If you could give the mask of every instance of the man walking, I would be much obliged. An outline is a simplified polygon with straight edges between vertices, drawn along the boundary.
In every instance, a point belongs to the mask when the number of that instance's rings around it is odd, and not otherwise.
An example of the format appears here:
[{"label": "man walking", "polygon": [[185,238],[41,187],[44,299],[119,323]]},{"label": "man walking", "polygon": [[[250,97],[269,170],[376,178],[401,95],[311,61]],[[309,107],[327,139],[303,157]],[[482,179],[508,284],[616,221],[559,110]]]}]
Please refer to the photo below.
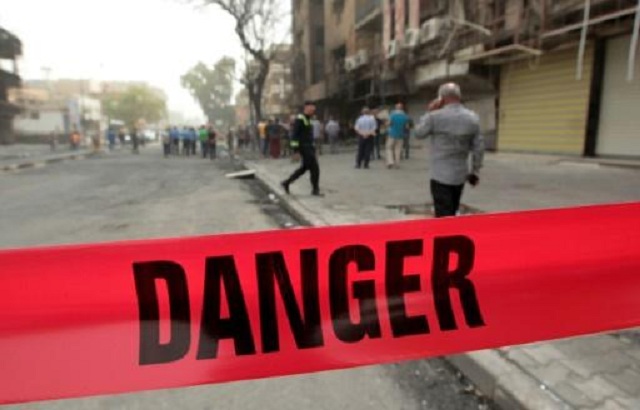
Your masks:
[{"label": "man walking", "polygon": [[290,185],[308,171],[310,172],[310,177],[312,188],[312,195],[317,196],[322,196],[319,189],[319,184],[320,170],[315,151],[313,133],[313,128],[311,121],[316,109],[315,104],[309,101],[304,104],[303,113],[298,115],[293,125],[291,136],[291,147],[293,151],[301,156],[301,165],[290,177],[281,183],[283,188],[288,195],[290,192]]},{"label": "man walking", "polygon": [[371,114],[369,108],[365,107],[362,111],[361,115],[356,122],[355,126],[355,130],[358,136],[358,149],[356,161],[356,168],[361,168],[364,162],[364,168],[368,169],[373,145],[373,141],[377,128],[377,123],[375,119]]},{"label": "man walking", "polygon": [[388,138],[386,144],[386,159],[388,168],[398,167],[403,147],[403,140],[408,127],[409,118],[404,111],[403,103],[398,103],[389,117],[389,121]]},{"label": "man walking", "polygon": [[[421,119],[416,131],[416,137],[421,139],[431,136],[431,191],[434,203],[436,217],[455,216],[458,211],[465,182],[469,182],[472,186],[476,186],[479,182],[478,174],[482,166],[484,151],[484,141],[480,131],[479,118],[475,113],[465,108],[461,103],[461,91],[459,85],[452,83],[446,83],[439,88],[439,98],[431,103],[427,112]],[[471,171],[469,167],[469,157],[471,153],[472,159]]]},{"label": "man walking", "polygon": [[335,121],[333,117],[331,117],[325,127],[325,131],[329,139],[330,147],[330,154],[337,154],[337,143],[339,136],[340,131],[340,127],[337,121]]}]

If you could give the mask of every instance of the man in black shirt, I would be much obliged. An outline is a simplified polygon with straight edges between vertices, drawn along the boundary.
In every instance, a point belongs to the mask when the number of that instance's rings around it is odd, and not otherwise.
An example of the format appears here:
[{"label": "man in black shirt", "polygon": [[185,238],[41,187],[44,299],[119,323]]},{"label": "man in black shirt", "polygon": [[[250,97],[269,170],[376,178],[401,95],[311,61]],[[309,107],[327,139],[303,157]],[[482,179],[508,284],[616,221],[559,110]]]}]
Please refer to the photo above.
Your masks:
[{"label": "man in black shirt", "polygon": [[312,195],[317,196],[322,196],[319,189],[319,183],[320,171],[314,144],[313,128],[311,119],[315,113],[316,108],[314,102],[305,102],[303,113],[298,115],[293,124],[293,128],[291,134],[291,148],[293,152],[300,155],[301,159],[301,165],[290,177],[280,184],[288,195],[290,186],[293,183],[305,173],[309,170],[312,187]]}]

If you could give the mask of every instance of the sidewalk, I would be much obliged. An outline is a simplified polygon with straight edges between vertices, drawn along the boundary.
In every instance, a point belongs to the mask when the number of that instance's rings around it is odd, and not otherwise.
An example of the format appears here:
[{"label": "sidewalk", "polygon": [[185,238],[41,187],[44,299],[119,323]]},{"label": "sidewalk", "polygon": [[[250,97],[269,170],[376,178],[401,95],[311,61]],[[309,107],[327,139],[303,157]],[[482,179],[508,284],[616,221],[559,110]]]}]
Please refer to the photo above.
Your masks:
[{"label": "sidewalk", "polygon": [[[448,358],[487,395],[505,409],[640,409],[640,332],[629,331],[610,335],[602,335],[476,352]],[[314,225],[336,225],[400,219],[430,217],[427,151],[423,145],[412,152],[412,159],[402,163],[400,170],[386,170],[383,161],[374,161],[370,170],[355,170],[353,153],[321,156],[321,186],[327,197],[317,198],[310,195],[310,184],[306,178],[291,186],[292,196],[283,196],[279,183],[297,166],[288,160],[247,161],[246,166],[257,170],[257,176],[282,198],[293,211]],[[488,154],[481,176],[481,185],[475,189],[466,188],[463,200],[467,212],[497,212],[640,200],[640,169],[602,166],[593,162],[549,156],[506,154]]]},{"label": "sidewalk", "polygon": [[0,172],[7,171],[14,171],[20,169],[39,167],[45,166],[47,164],[69,160],[82,159],[94,154],[91,149],[81,148],[75,151],[71,151],[67,146],[59,146],[55,151],[51,151],[50,146],[45,144],[15,144],[11,145],[0,145]]}]

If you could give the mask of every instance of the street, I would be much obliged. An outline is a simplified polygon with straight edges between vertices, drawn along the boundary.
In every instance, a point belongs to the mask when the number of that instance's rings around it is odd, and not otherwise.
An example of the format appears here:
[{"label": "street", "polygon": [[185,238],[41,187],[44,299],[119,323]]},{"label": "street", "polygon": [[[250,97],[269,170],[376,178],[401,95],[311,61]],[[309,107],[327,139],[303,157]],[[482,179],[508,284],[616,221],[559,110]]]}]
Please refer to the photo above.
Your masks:
[{"label": "street", "polygon": [[[138,157],[125,150],[84,160],[72,161],[44,167],[0,174],[0,191],[3,199],[0,203],[0,247],[4,249],[19,247],[181,236],[243,231],[277,229],[286,224],[267,211],[248,182],[224,178],[227,167],[198,158],[162,158],[159,146],[149,146]],[[254,409],[479,409],[496,408],[482,397],[444,360],[430,360],[274,379],[104,397],[70,400],[2,407],[8,409]]]}]

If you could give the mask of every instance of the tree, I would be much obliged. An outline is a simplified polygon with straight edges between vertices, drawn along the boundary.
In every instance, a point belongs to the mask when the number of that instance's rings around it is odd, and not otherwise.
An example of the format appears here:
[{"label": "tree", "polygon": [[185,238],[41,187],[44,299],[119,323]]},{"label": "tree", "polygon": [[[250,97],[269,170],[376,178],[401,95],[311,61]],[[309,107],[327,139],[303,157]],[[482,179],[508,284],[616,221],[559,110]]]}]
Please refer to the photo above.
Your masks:
[{"label": "tree", "polygon": [[235,121],[235,113],[231,104],[236,67],[235,59],[228,57],[223,57],[210,68],[206,64],[199,62],[180,78],[182,86],[188,90],[196,100],[200,106],[203,112],[211,123],[215,123],[218,120],[222,121],[225,126],[231,126]]},{"label": "tree", "polygon": [[206,4],[217,6],[230,15],[235,21],[235,33],[244,49],[253,61],[248,63],[243,77],[241,81],[247,89],[255,117],[259,119],[262,115],[262,100],[265,82],[269,72],[271,58],[270,49],[277,34],[276,27],[283,19],[280,5],[282,0],[202,0]]},{"label": "tree", "polygon": [[167,109],[165,99],[149,87],[141,85],[133,85],[121,93],[107,94],[103,100],[104,111],[110,119],[117,119],[122,121],[130,128],[134,128],[141,121],[151,123],[155,123],[167,117]]}]

